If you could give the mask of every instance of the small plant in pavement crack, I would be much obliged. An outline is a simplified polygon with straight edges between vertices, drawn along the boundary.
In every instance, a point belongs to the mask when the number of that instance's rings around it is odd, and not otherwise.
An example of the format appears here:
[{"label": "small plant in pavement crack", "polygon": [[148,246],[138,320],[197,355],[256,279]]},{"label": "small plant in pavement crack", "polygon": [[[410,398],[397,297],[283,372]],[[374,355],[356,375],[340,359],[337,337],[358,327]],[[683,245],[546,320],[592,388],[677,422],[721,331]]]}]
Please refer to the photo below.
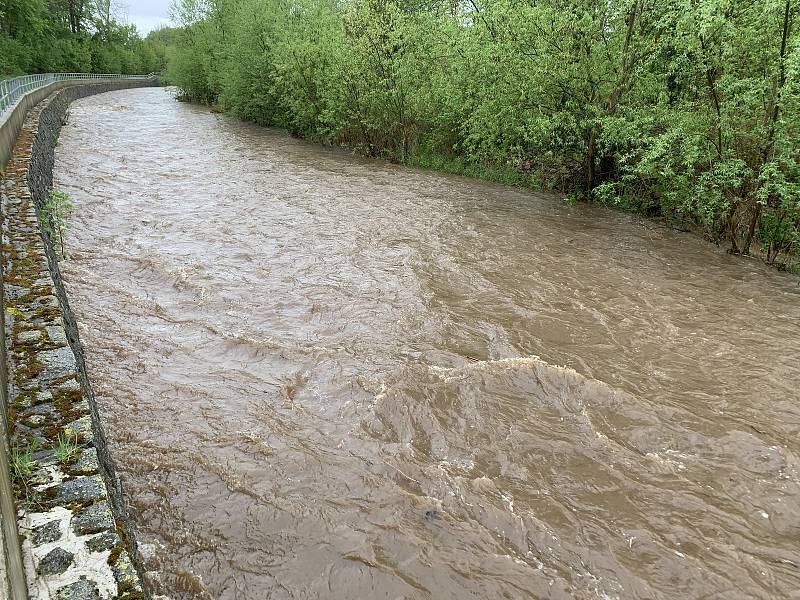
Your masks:
[{"label": "small plant in pavement crack", "polygon": [[77,455],[79,448],[77,432],[72,436],[61,432],[58,437],[58,445],[55,451],[55,455],[58,461],[63,464],[68,463]]},{"label": "small plant in pavement crack", "polygon": [[37,493],[30,488],[30,482],[37,468],[37,463],[32,457],[38,446],[36,440],[32,440],[24,449],[14,445],[11,451],[10,460],[11,479],[21,494],[25,505],[35,504]]}]

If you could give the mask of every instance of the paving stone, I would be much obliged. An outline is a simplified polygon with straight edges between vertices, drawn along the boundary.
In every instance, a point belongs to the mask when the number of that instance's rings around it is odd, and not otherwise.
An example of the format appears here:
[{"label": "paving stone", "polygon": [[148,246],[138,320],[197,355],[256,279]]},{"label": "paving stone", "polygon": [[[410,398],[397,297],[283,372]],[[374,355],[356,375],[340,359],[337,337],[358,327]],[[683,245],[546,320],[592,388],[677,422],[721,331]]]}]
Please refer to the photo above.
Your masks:
[{"label": "paving stone", "polygon": [[68,439],[73,439],[77,438],[84,441],[89,441],[93,439],[93,431],[90,417],[88,415],[79,418],[65,426],[63,430]]},{"label": "paving stone", "polygon": [[67,344],[68,341],[65,330],[62,326],[47,326],[46,328],[47,334],[51,341],[57,344]]},{"label": "paving stone", "polygon": [[53,520],[35,528],[32,534],[32,542],[35,547],[46,543],[54,542],[61,538],[62,534],[59,520]]},{"label": "paving stone", "polygon": [[100,502],[87,508],[82,511],[72,519],[72,525],[74,532],[78,535],[85,535],[97,533],[104,530],[113,529],[114,525],[114,520],[113,515],[109,506],[106,502]]},{"label": "paving stone", "polygon": [[54,418],[61,415],[54,405],[47,402],[42,403],[38,403],[25,411],[24,416],[26,417],[32,415],[42,415],[50,418]]},{"label": "paving stone", "polygon": [[82,476],[75,479],[60,484],[56,489],[56,501],[59,503],[68,504],[72,502],[88,502],[103,499],[105,498],[105,488],[98,476]]},{"label": "paving stone", "polygon": [[20,331],[17,335],[17,341],[23,344],[34,344],[42,339],[42,332],[37,329],[32,329],[28,331]]},{"label": "paving stone", "polygon": [[[29,478],[29,484],[36,486],[51,486],[58,483],[63,480],[63,475],[60,470],[56,466],[57,462],[53,462],[48,466],[51,468],[37,468],[33,474]],[[46,465],[38,465],[43,467]]]},{"label": "paving stone", "polygon": [[95,552],[108,551],[118,545],[121,541],[120,537],[114,532],[110,531],[106,531],[92,538],[86,542],[86,546],[90,551]]},{"label": "paving stone", "polygon": [[100,597],[97,589],[97,585],[92,581],[88,580],[80,580],[59,589],[57,593],[57,600],[99,600]]},{"label": "paving stone", "polygon": [[50,575],[59,574],[65,572],[72,563],[74,556],[72,553],[58,547],[52,550],[40,560],[37,569],[38,573],[42,575]]},{"label": "paving stone", "polygon": [[24,287],[11,285],[12,284],[7,284],[4,286],[4,290],[7,302],[13,302],[30,292],[30,289]]},{"label": "paving stone", "polygon": [[29,416],[22,419],[23,423],[30,427],[38,427],[42,425],[47,419],[47,417],[41,414],[36,414]]},{"label": "paving stone", "polygon": [[45,295],[38,298],[37,297],[36,304],[40,307],[55,308],[59,308],[60,306],[59,302],[56,296],[52,295]]},{"label": "paving stone", "polygon": [[31,458],[40,466],[52,466],[57,464],[58,460],[54,449],[44,449],[33,453]]},{"label": "paving stone", "polygon": [[36,354],[38,361],[43,365],[44,369],[41,377],[46,380],[51,380],[76,374],[77,367],[74,355],[69,347],[58,348],[58,349],[40,352]]},{"label": "paving stone", "polygon": [[51,391],[47,390],[45,391],[40,391],[36,393],[37,404],[38,403],[48,402],[53,400],[53,396]]},{"label": "paving stone", "polygon": [[97,452],[93,446],[82,450],[77,461],[71,466],[71,472],[85,475],[96,474],[99,470],[99,462]]},{"label": "paving stone", "polygon": [[[70,391],[77,391],[81,389],[81,385],[78,381],[74,379],[70,379],[59,384],[58,389]],[[66,348],[67,350],[70,348]]]},{"label": "paving stone", "polygon": [[16,335],[17,341],[24,344],[28,344],[37,342],[41,340],[41,332],[38,330],[29,330],[25,331],[21,331]]}]

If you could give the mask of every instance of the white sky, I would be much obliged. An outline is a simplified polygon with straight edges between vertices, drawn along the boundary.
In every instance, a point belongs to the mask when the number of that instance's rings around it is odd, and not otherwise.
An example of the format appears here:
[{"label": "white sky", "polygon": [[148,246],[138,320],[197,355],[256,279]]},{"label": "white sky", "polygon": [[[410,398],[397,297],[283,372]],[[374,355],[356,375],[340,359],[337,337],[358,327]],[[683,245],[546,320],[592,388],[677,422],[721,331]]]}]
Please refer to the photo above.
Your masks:
[{"label": "white sky", "polygon": [[135,25],[142,36],[146,36],[151,31],[163,25],[170,25],[169,14],[169,8],[170,0],[121,0],[119,3],[121,20]]}]

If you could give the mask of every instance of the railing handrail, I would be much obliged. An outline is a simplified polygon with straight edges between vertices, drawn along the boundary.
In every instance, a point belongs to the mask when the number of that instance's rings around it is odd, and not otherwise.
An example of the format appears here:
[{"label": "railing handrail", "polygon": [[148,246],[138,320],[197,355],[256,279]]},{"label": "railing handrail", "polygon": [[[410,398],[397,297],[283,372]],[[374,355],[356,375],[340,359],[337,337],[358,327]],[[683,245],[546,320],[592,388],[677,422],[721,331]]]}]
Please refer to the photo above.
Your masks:
[{"label": "railing handrail", "polygon": [[87,73],[46,73],[21,76],[0,81],[0,117],[7,110],[16,104],[19,99],[26,93],[58,81],[71,80],[97,80],[118,79],[141,80],[153,80],[159,75],[153,72],[146,75],[107,74]]}]

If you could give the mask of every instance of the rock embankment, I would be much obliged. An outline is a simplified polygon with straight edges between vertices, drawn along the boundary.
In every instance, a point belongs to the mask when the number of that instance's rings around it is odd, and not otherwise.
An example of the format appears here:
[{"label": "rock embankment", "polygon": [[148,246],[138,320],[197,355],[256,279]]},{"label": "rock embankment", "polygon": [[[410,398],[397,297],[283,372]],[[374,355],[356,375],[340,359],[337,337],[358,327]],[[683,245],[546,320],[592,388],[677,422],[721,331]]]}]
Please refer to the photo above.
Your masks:
[{"label": "rock embankment", "polygon": [[12,486],[16,498],[21,544],[30,597],[41,600],[137,599],[150,597],[135,566],[139,564],[135,542],[126,520],[127,511],[105,442],[86,375],[76,328],[58,272],[58,259],[48,236],[39,225],[52,183],[53,150],[68,104],[76,98],[120,87],[119,83],[70,87],[57,92],[29,111],[0,184],[2,204],[2,276],[8,394],[7,403]]}]

